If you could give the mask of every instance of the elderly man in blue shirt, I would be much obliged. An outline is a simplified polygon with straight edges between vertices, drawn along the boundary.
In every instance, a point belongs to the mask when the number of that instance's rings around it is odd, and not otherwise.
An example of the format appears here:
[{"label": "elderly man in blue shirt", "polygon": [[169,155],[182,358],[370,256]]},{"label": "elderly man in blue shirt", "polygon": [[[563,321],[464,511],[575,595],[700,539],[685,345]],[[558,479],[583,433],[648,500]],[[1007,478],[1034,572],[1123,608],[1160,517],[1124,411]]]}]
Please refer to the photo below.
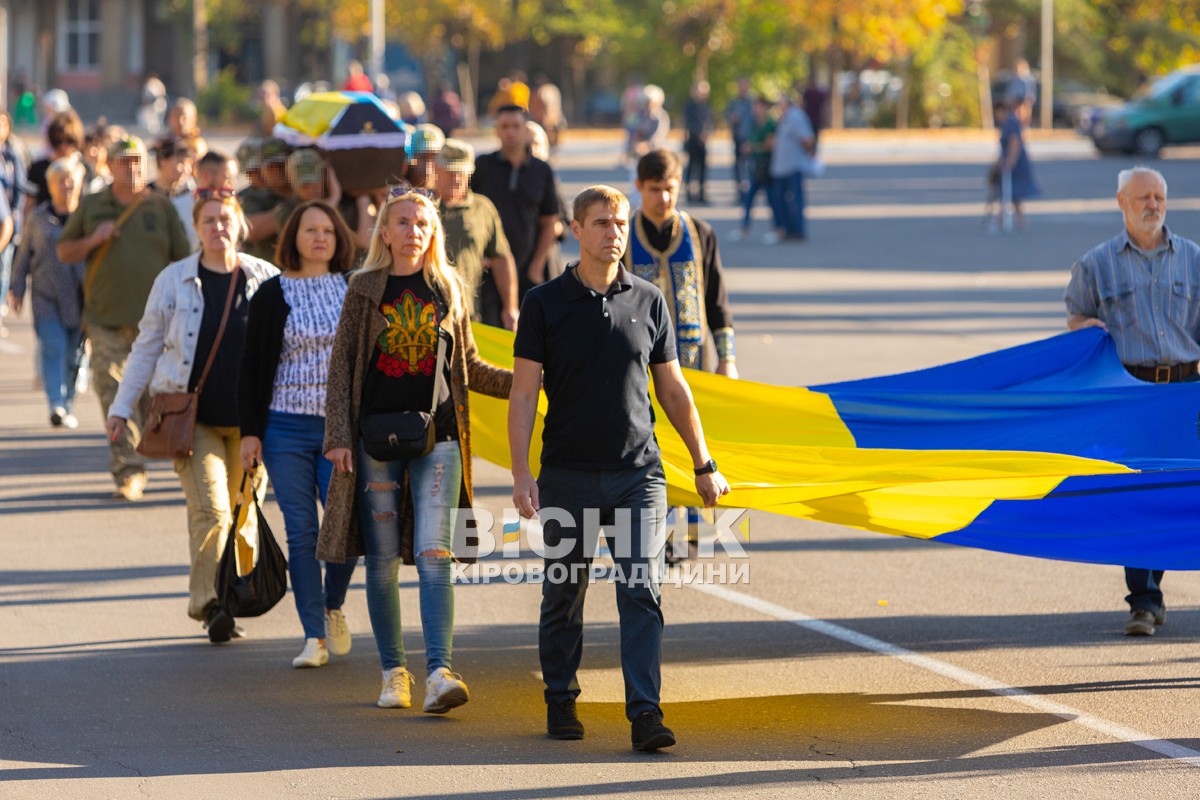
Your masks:
[{"label": "elderly man in blue shirt", "polygon": [[[1119,173],[1117,200],[1124,217],[1125,231],[1088,252],[1073,267],[1065,298],[1070,330],[1099,326],[1113,337],[1120,359],[1132,376],[1151,383],[1171,383],[1200,380],[1196,367],[1200,356],[1200,245],[1170,232],[1166,226],[1167,184],[1161,173],[1150,168],[1136,167]],[[1131,614],[1123,632],[1131,636],[1150,636],[1165,619],[1160,570],[1125,567]]]}]

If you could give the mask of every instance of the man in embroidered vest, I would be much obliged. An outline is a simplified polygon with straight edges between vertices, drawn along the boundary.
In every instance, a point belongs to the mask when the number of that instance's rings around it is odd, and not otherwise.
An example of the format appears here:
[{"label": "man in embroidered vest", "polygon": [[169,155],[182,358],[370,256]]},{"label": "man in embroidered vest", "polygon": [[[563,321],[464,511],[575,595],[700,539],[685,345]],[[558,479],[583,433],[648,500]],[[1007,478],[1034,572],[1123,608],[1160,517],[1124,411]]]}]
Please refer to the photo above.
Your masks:
[{"label": "man in embroidered vest", "polygon": [[[734,378],[738,377],[736,369],[733,320],[729,308],[716,236],[709,224],[678,209],[676,205],[681,184],[682,168],[679,158],[670,150],[658,149],[647,154],[638,161],[635,185],[640,198],[640,208],[634,213],[631,233],[623,261],[631,273],[656,285],[667,300],[674,321],[680,365],[686,368],[701,369]],[[710,333],[716,355],[715,369],[706,345]]]},{"label": "man in embroidered vest", "polygon": [[[682,367],[711,371],[736,379],[734,332],[715,233],[709,224],[676,208],[682,177],[682,165],[677,155],[667,149],[656,149],[646,154],[637,163],[635,185],[640,197],[640,207],[633,215],[630,237],[622,262],[631,273],[654,284],[664,294],[674,324],[679,362]],[[696,542],[700,517],[699,509],[689,508],[687,514],[689,543]],[[683,555],[671,545],[667,557],[673,560]],[[708,341],[710,334],[716,356],[715,369]]]}]

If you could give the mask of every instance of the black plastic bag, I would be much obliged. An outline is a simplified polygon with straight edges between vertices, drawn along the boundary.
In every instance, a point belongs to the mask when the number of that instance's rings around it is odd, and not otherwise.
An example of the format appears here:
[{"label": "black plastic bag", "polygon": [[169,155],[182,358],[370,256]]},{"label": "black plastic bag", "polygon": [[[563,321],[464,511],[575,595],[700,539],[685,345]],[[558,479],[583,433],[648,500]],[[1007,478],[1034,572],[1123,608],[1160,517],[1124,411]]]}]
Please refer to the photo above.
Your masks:
[{"label": "black plastic bag", "polygon": [[[287,592],[287,562],[270,529],[260,506],[249,472],[244,478],[233,513],[231,527],[219,565],[216,584],[217,602],[226,613],[235,618],[260,616],[275,606]],[[247,575],[239,577],[237,567],[237,526],[244,500],[248,494],[257,514],[258,532],[258,553],[255,565]]]}]

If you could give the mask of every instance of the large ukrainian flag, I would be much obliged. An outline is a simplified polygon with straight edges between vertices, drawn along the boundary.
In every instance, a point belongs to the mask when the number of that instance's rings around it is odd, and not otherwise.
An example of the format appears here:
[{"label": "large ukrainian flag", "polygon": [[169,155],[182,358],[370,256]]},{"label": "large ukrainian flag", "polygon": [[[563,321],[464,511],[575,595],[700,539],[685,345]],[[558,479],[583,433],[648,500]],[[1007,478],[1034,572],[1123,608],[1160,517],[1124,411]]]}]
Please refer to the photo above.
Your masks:
[{"label": "large ukrainian flag", "polygon": [[[727,504],[877,531],[1037,557],[1162,569],[1200,569],[1200,421],[1200,383],[1155,386],[1133,379],[1119,363],[1111,337],[1096,329],[1088,329],[943,366],[900,375],[806,388],[779,387],[685,370],[700,410],[709,446],[734,490]],[[508,467],[505,400],[472,396],[472,438],[475,454]],[[657,428],[672,503],[697,505],[689,454],[657,406]],[[512,365],[512,335],[503,331],[476,325],[475,334],[481,355],[495,364]],[[540,442],[540,412],[533,448]]]}]

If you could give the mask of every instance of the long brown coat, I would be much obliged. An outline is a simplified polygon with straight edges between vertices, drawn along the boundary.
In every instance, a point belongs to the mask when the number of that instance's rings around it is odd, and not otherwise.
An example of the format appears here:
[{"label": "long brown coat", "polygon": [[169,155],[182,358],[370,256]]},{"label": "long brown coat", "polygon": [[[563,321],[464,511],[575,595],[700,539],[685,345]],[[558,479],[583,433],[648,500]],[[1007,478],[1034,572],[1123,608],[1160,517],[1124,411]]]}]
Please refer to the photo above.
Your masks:
[{"label": "long brown coat", "polygon": [[[317,559],[341,563],[364,554],[356,500],[356,486],[360,407],[364,382],[376,341],[385,331],[388,325],[380,310],[388,275],[386,270],[355,273],[351,276],[333,346],[328,375],[326,423],[323,451],[348,447],[354,463],[354,473],[333,472],[318,540]],[[451,319],[446,314],[439,325],[452,341],[449,357],[452,377],[451,397],[455,407],[463,465],[459,508],[470,508],[473,499],[468,390],[500,398],[508,398],[513,374],[479,358],[468,318]],[[405,564],[413,564],[414,515],[411,494],[406,475],[399,512],[401,527],[401,558]]]}]

